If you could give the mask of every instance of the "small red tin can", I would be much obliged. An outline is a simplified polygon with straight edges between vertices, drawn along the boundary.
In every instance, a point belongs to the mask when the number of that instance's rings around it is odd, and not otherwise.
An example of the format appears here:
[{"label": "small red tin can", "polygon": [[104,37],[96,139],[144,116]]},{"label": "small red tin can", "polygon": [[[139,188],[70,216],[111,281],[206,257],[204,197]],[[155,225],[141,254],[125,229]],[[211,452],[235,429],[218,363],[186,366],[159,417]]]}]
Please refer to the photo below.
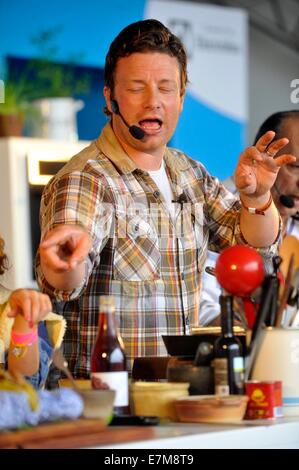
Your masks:
[{"label": "small red tin can", "polygon": [[245,419],[271,419],[283,416],[282,407],[282,381],[249,381],[245,383],[246,393],[249,398]]}]

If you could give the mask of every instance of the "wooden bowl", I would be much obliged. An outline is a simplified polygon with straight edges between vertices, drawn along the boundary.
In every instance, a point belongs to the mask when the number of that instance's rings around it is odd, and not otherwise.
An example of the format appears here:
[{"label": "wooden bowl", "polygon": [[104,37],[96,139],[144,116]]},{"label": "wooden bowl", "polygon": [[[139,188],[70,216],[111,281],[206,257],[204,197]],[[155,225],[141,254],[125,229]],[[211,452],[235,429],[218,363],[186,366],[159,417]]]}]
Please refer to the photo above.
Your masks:
[{"label": "wooden bowl", "polygon": [[228,423],[242,420],[245,414],[248,400],[248,397],[244,395],[231,395],[227,396],[209,395],[199,395],[197,396],[192,396],[177,399],[174,404],[179,421],[184,422]]}]

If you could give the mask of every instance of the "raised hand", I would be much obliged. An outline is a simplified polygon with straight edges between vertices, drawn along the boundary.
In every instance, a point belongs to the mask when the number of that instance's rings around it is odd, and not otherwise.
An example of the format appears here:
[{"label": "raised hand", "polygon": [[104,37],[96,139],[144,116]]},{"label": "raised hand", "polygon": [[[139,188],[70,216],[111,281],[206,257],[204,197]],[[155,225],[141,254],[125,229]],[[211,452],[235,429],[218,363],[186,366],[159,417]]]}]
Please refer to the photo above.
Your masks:
[{"label": "raised hand", "polygon": [[265,194],[271,189],[275,182],[280,167],[286,164],[292,163],[296,161],[296,157],[290,154],[283,154],[276,157],[277,153],[288,144],[289,140],[285,137],[274,141],[275,132],[269,131],[258,140],[255,146],[247,148],[240,156],[235,172],[235,180],[236,186],[240,193],[252,197],[258,197]]}]

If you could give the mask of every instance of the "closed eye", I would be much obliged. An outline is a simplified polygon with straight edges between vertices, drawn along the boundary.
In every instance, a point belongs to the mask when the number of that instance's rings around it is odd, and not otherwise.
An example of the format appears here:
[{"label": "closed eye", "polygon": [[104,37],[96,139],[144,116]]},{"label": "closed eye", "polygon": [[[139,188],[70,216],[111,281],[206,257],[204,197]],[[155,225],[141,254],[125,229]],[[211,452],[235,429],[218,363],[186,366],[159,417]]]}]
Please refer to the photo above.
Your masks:
[{"label": "closed eye", "polygon": [[140,92],[141,92],[145,89],[140,87],[138,88],[131,88],[127,90],[130,92],[137,93]]},{"label": "closed eye", "polygon": [[163,93],[171,93],[175,91],[174,89],[170,88],[160,87],[159,90]]},{"label": "closed eye", "polygon": [[293,171],[298,172],[299,170],[299,161],[298,163],[290,164],[287,165],[287,167],[289,171]]}]

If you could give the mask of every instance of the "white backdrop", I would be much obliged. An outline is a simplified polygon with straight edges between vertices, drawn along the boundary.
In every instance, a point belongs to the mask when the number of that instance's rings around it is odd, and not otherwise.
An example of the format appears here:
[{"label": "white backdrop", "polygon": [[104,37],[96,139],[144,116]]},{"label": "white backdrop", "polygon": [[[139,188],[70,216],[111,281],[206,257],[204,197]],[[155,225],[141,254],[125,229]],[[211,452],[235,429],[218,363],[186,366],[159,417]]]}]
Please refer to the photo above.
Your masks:
[{"label": "white backdrop", "polygon": [[245,11],[240,9],[223,7],[179,1],[155,0],[148,0],[145,9],[145,18],[157,18],[166,25],[177,35],[182,39],[187,50],[189,62],[188,68],[189,82],[184,110],[176,133],[170,144],[187,152],[190,156],[203,162],[211,173],[222,179],[230,175],[234,168],[238,155],[245,146],[246,138],[247,105],[248,87],[247,81],[248,67],[247,15]]}]

